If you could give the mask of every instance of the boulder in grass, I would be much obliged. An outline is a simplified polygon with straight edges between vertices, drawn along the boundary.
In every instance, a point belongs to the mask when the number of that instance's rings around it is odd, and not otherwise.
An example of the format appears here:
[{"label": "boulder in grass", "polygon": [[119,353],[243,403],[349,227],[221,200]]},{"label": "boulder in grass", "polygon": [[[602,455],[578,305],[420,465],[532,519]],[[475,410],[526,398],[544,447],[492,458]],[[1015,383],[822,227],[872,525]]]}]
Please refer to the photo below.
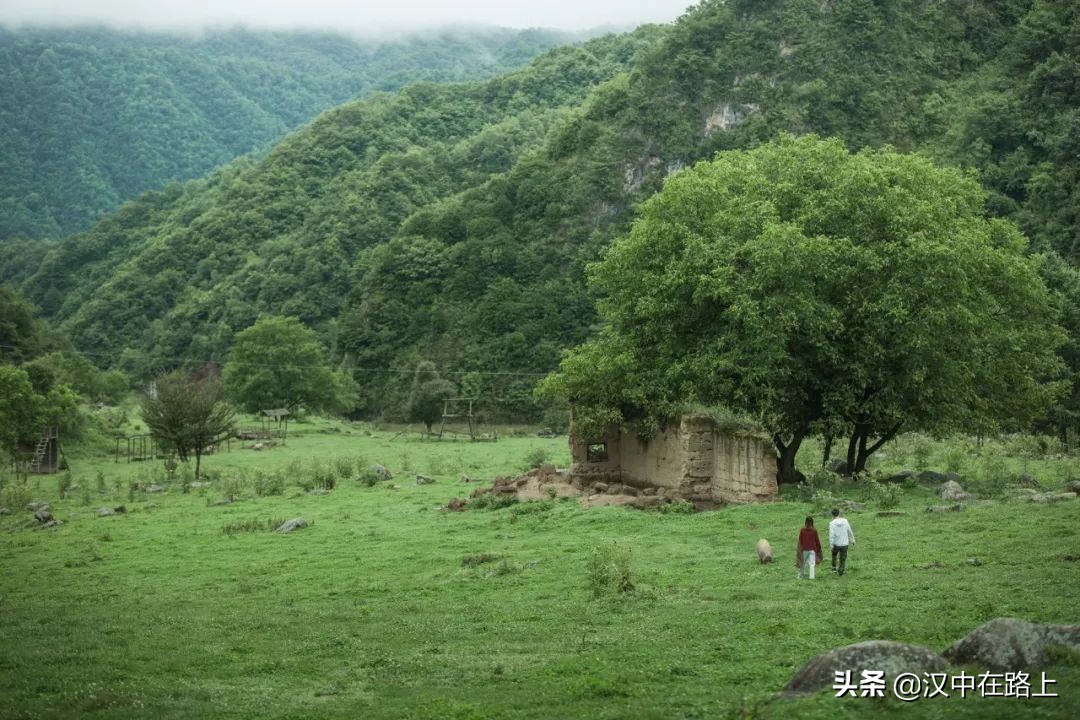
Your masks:
[{"label": "boulder in grass", "polygon": [[49,507],[47,505],[35,511],[34,517],[37,522],[43,525],[49,526],[54,519]]},{"label": "boulder in grass", "polygon": [[10,515],[13,513],[12,512],[9,508],[5,507],[0,507],[0,515]]},{"label": "boulder in grass", "polygon": [[434,484],[435,480],[428,476],[420,474],[416,474],[416,485],[425,485]]},{"label": "boulder in grass", "polygon": [[1078,495],[1080,495],[1080,480],[1070,480],[1065,483],[1064,488],[1065,491]]},{"label": "boulder in grass", "polygon": [[106,507],[101,507],[97,512],[97,517],[103,517],[112,516],[116,514],[113,509]]},{"label": "boulder in grass", "polygon": [[953,480],[949,480],[942,484],[937,491],[937,495],[943,500],[950,502],[959,502],[967,499],[969,495],[962,487],[959,483]]},{"label": "boulder in grass", "polygon": [[372,466],[372,472],[377,476],[379,481],[387,481],[393,478],[391,471],[381,464],[376,464]]},{"label": "boulder in grass", "polygon": [[1043,625],[1015,618],[997,618],[975,629],[944,652],[944,657],[954,664],[973,665],[997,671],[1015,671],[1035,669],[1046,666],[1051,661],[1047,649],[1052,646],[1064,647],[1074,652],[1080,652],[1080,625]]},{"label": "boulder in grass", "polygon": [[882,479],[882,482],[887,483],[902,483],[907,481],[911,478],[915,477],[916,473],[912,470],[903,470],[886,477]]},{"label": "boulder in grass", "polygon": [[852,680],[857,683],[863,670],[884,671],[886,688],[891,687],[893,678],[903,673],[913,673],[920,676],[924,672],[943,672],[948,663],[942,656],[922,646],[883,640],[872,640],[830,650],[812,659],[796,673],[783,690],[783,694],[788,695],[814,693],[834,685],[837,672],[850,672]]},{"label": "boulder in grass", "polygon": [[924,470],[917,474],[917,479],[921,482],[929,484],[933,483],[942,484],[950,480],[954,480],[958,478],[951,478],[948,474],[930,470]]},{"label": "boulder in grass", "polygon": [[308,527],[308,522],[302,518],[296,518],[285,522],[277,528],[274,532],[280,534],[284,534],[289,533],[295,530]]}]

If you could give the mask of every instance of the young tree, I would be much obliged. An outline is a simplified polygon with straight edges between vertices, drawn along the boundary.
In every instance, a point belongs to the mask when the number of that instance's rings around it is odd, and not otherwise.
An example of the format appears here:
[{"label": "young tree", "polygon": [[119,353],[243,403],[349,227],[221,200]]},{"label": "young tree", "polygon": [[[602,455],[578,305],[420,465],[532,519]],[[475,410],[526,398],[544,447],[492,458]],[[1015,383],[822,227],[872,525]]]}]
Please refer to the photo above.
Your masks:
[{"label": "young tree", "polygon": [[201,456],[206,448],[229,437],[234,430],[234,410],[225,400],[221,382],[214,376],[202,377],[176,372],[157,379],[156,394],[143,396],[142,405],[142,418],[155,440],[174,449],[185,463],[192,454],[195,458],[195,480],[200,478]]},{"label": "young tree", "polygon": [[982,217],[984,193],[971,176],[887,149],[849,154],[839,140],[786,136],[749,152],[725,152],[668,180],[663,191],[645,203],[630,233],[613,245],[589,276],[607,324],[597,338],[569,354],[545,389],[566,393],[575,403],[575,418],[586,424],[635,421],[646,435],[693,402],[720,403],[751,413],[773,430],[781,481],[796,481],[795,455],[813,425],[856,428],[854,465],[900,429],[947,430],[1002,417],[1029,419],[1046,407],[1060,387],[1044,381],[1057,370],[1055,350],[1063,339],[1048,292],[1037,272],[1039,258],[1025,255],[1026,241],[1013,224]]},{"label": "young tree", "polygon": [[406,407],[406,415],[409,421],[423,422],[428,433],[431,433],[433,424],[443,416],[445,400],[456,395],[456,386],[448,380],[440,378],[434,364],[429,361],[422,361],[417,366]]},{"label": "young tree", "polygon": [[236,335],[221,377],[229,393],[245,411],[256,412],[263,409],[282,408],[293,410],[300,406],[315,410],[326,410],[345,413],[353,409],[357,402],[357,387],[351,376],[331,369],[326,362],[326,352],[313,331],[302,324],[297,318],[275,317],[263,317],[250,327]]}]

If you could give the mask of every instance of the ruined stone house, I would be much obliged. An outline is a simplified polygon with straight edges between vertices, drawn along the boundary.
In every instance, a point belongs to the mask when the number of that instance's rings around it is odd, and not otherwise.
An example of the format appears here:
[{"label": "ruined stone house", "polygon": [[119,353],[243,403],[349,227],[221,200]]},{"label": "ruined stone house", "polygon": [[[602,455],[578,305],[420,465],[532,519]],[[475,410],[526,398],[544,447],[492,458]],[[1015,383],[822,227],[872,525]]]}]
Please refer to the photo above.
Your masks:
[{"label": "ruined stone house", "polygon": [[619,485],[665,496],[671,499],[685,499],[699,505],[769,501],[777,499],[776,456],[771,443],[765,435],[721,429],[709,415],[687,414],[644,442],[631,429],[611,427],[600,438],[579,438],[571,431],[570,441],[572,462],[570,476],[575,485],[594,486],[600,483],[610,487]]}]

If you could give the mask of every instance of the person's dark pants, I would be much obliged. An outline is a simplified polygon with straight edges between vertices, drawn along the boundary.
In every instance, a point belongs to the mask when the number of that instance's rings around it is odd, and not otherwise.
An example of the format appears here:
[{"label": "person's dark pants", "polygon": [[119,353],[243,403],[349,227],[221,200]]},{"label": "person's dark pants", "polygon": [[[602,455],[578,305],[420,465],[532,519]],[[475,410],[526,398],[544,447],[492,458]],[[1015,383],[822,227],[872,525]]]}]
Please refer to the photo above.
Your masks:
[{"label": "person's dark pants", "polygon": [[[839,575],[843,575],[845,570],[848,547],[849,546],[846,545],[842,546],[833,546],[831,550],[831,564],[833,569],[837,571]],[[837,559],[839,555],[839,567],[837,564]]]}]

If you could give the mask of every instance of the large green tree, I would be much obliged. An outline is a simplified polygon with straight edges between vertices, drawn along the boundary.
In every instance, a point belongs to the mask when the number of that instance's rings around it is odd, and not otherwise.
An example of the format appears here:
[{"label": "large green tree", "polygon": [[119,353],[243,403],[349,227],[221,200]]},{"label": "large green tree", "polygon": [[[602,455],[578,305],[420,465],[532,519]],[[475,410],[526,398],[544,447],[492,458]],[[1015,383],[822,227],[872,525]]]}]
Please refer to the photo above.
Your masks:
[{"label": "large green tree", "polygon": [[230,394],[243,409],[252,412],[274,408],[325,410],[336,412],[347,412],[356,406],[357,398],[356,384],[347,373],[334,371],[328,366],[326,352],[313,330],[305,326],[295,317],[268,316],[262,318],[249,328],[237,334],[223,372],[223,381]]},{"label": "large green tree", "polygon": [[14,458],[20,444],[32,440],[40,433],[43,420],[43,398],[35,392],[28,375],[23,369],[8,365],[0,365],[0,450],[8,457]]},{"label": "large green tree", "polygon": [[795,454],[815,423],[829,422],[857,429],[855,459],[901,429],[945,430],[1005,419],[1024,421],[1044,410],[1060,386],[1045,382],[1057,369],[1055,350],[1063,340],[1049,293],[1037,273],[1040,257],[1025,255],[1026,241],[1013,224],[983,217],[984,193],[969,175],[887,149],[849,153],[840,140],[784,136],[755,150],[724,152],[668,180],[663,191],[645,203],[630,233],[614,244],[590,273],[605,325],[598,337],[570,354],[548,387],[568,394],[583,425],[633,421],[646,434],[664,423],[688,403],[723,403],[754,414],[775,433],[781,480],[795,481]]},{"label": "large green tree", "polygon": [[158,379],[155,383],[155,391],[142,399],[142,418],[151,434],[162,445],[176,451],[180,459],[185,463],[192,454],[195,458],[195,480],[200,479],[201,457],[207,448],[229,437],[234,429],[234,409],[226,402],[223,388],[218,378],[175,372]]}]

